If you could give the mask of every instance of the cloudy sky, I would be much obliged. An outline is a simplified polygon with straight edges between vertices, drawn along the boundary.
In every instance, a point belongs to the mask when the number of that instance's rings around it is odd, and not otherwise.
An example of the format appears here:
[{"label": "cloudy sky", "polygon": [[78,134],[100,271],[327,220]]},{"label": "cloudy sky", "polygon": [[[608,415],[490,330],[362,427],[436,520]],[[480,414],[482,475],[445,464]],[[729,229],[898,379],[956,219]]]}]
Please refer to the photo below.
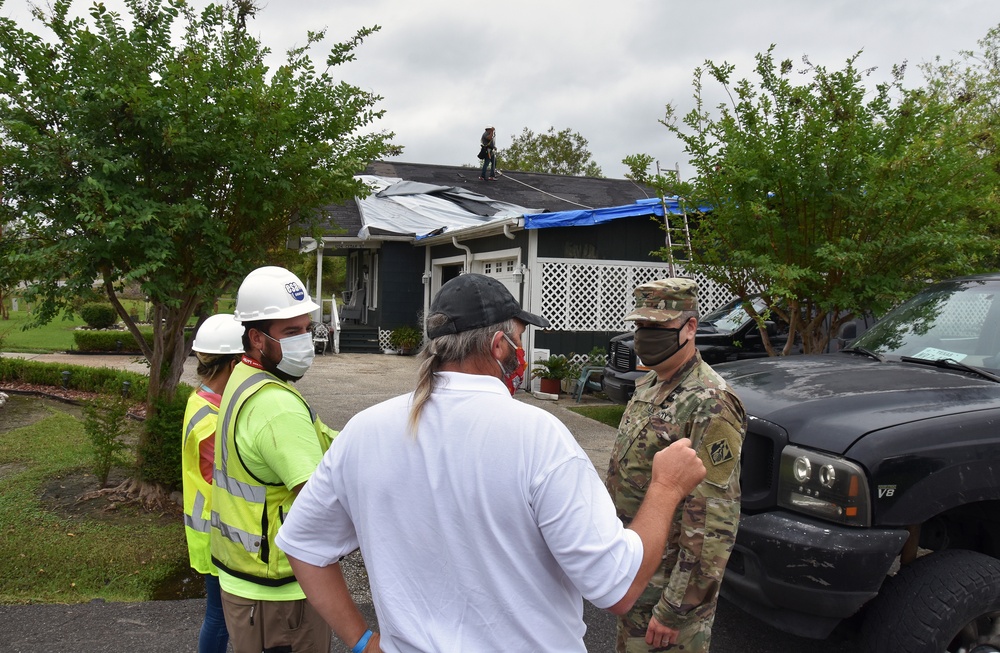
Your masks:
[{"label": "cloudy sky", "polygon": [[[792,59],[798,70],[804,54],[815,64],[838,70],[855,51],[864,50],[858,65],[877,70],[868,78],[871,84],[886,78],[893,64],[909,61],[907,81],[912,87],[922,83],[918,65],[938,57],[956,59],[960,50],[974,49],[989,29],[1000,24],[1000,1],[986,0],[763,0],[754,3],[731,0],[678,1],[674,0],[507,0],[500,2],[457,0],[258,0],[266,6],[250,27],[277,55],[304,42],[306,30],[328,29],[328,45],[351,36],[360,26],[382,26],[357,52],[358,60],[340,69],[340,78],[384,96],[381,106],[388,111],[380,127],[396,133],[396,142],[405,148],[401,161],[457,165],[476,163],[479,137],[486,123],[495,124],[500,148],[525,126],[536,132],[569,127],[583,135],[606,177],[623,177],[622,157],[633,153],[651,154],[665,169],[680,165],[682,178],[693,175],[679,142],[658,123],[668,102],[686,113],[692,106],[692,77],[695,67],[709,60],[736,64],[736,78],[752,77],[753,56],[776,43],[776,59]],[[7,0],[0,11],[29,26],[26,0]],[[110,8],[121,7],[121,0],[104,0]],[[90,5],[89,0],[75,0],[79,10]],[[317,52],[316,61],[321,64],[326,52]],[[207,1],[191,0],[198,7]]]}]

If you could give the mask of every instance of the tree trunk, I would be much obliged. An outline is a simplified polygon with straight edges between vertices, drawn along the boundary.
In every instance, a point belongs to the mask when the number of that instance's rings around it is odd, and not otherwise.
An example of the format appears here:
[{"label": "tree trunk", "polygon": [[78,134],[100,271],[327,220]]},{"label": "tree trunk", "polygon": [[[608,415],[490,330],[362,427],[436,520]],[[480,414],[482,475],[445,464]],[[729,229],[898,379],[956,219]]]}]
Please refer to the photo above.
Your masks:
[{"label": "tree trunk", "polygon": [[[185,360],[190,352],[190,343],[185,341],[185,326],[190,318],[202,305],[193,298],[182,299],[176,307],[169,307],[161,301],[154,301],[152,307],[153,343],[152,347],[146,342],[134,320],[119,300],[115,291],[110,269],[104,269],[104,287],[109,300],[135,340],[149,363],[149,380],[146,401],[146,418],[137,447],[135,475],[126,492],[144,504],[155,503],[167,494],[167,489],[144,478],[144,452],[156,439],[150,429],[155,428],[158,403],[172,401],[181,377]],[[170,442],[170,438],[161,438],[161,441]]]}]

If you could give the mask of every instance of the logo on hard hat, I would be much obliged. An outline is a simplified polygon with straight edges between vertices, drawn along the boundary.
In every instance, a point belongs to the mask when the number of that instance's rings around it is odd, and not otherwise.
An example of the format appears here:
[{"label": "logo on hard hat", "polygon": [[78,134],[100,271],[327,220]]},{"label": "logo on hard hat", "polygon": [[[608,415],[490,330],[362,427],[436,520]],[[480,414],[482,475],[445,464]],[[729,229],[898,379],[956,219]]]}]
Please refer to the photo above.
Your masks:
[{"label": "logo on hard hat", "polygon": [[305,293],[301,286],[296,282],[290,282],[285,284],[285,289],[295,300],[300,301],[305,298]]}]

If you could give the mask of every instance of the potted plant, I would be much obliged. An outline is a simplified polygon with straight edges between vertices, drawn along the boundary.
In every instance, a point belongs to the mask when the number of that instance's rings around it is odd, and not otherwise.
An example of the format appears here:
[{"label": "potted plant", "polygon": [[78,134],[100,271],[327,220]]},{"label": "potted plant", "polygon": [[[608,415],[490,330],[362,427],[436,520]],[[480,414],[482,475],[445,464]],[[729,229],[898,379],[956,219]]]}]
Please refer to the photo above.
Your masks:
[{"label": "potted plant", "polygon": [[532,377],[540,379],[540,388],[541,392],[558,395],[560,393],[562,380],[572,375],[572,366],[569,360],[565,356],[559,355],[551,355],[548,359],[535,361],[535,367],[531,370]]},{"label": "potted plant", "polygon": [[421,331],[411,326],[401,326],[392,330],[390,334],[389,341],[390,345],[401,355],[412,355],[423,340],[423,335]]}]

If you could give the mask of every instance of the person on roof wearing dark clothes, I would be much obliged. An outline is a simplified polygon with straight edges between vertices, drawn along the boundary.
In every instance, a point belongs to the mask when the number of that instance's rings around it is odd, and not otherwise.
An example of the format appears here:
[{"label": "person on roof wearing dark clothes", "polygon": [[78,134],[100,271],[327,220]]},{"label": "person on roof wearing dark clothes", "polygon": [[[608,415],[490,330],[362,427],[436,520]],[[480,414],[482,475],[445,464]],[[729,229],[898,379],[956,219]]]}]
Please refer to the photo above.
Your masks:
[{"label": "person on roof wearing dark clothes", "polygon": [[[481,149],[478,157],[483,161],[482,170],[480,177],[481,180],[496,180],[496,157],[495,130],[493,125],[487,125],[481,139]],[[489,176],[487,176],[487,170],[489,167]]]}]

